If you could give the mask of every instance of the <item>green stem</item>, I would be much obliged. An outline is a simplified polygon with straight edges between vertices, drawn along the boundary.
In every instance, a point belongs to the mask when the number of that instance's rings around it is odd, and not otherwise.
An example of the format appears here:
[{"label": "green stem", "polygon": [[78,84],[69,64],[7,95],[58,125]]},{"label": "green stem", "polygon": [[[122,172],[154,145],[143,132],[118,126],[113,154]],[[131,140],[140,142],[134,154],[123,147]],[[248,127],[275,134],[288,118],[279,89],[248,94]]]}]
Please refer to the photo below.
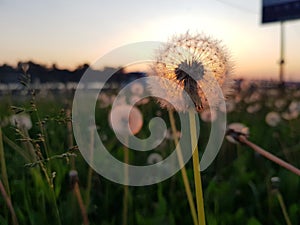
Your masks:
[{"label": "green stem", "polygon": [[276,191],[276,195],[278,199],[279,203],[281,207],[282,212],[284,216],[285,220],[287,224],[288,225],[292,225],[292,224],[288,215],[285,204],[283,200],[283,198],[280,192],[278,191]]},{"label": "green stem", "polygon": [[14,150],[20,155],[23,157],[26,162],[31,162],[31,158],[28,154],[27,151],[23,151],[25,150],[18,145],[13,142],[13,141],[3,134],[2,135],[3,141],[10,147]]},{"label": "green stem", "polygon": [[0,126],[0,157],[1,173],[2,177],[4,185],[4,186],[9,197],[10,197],[10,190],[9,185],[7,172],[6,165],[4,150],[3,142],[2,137],[2,131]]},{"label": "green stem", "polygon": [[192,216],[194,224],[195,225],[199,224],[198,223],[197,215],[193,199],[193,197],[188,179],[187,173],[184,164],[181,147],[179,143],[178,144],[178,139],[176,135],[177,130],[173,113],[173,111],[169,110],[169,117],[174,140],[176,146],[176,150],[178,158],[178,161],[181,168],[181,172],[184,185],[188,200]]},{"label": "green stem", "polygon": [[[91,167],[92,166],[89,166],[88,171],[87,183],[86,196],[86,205],[87,209],[90,203],[90,195],[92,183],[92,179],[93,171]],[[90,156],[90,161],[92,164],[94,157],[94,129],[91,129],[90,132],[90,152],[89,150]]]},{"label": "green stem", "polygon": [[[129,155],[129,151],[127,147],[125,145],[124,148],[124,164],[125,162],[124,171],[125,184],[124,187],[123,204],[123,225],[127,225],[128,223],[128,202],[129,192],[128,181],[129,177],[128,173]],[[128,144],[128,139],[127,142]]]},{"label": "green stem", "polygon": [[50,185],[49,190],[50,188],[50,193],[52,200],[52,202],[54,206],[54,211],[56,212],[54,212],[56,219],[58,225],[61,225],[61,220],[59,210],[57,204],[55,192],[53,186],[51,187]]},{"label": "green stem", "polygon": [[[70,119],[67,123],[67,128],[68,142],[68,146],[70,150],[74,145],[73,136],[72,122]],[[70,160],[71,170],[75,170],[75,158],[71,158]],[[66,114],[67,118],[71,118],[71,110],[69,108],[66,110]]]},{"label": "green stem", "polygon": [[196,193],[196,199],[198,215],[198,219],[199,225],[205,225],[205,219],[204,206],[203,195],[201,179],[200,169],[199,156],[197,144],[198,144],[197,136],[195,116],[194,112],[190,110],[189,113],[190,122],[191,140],[192,147],[195,146],[195,148],[193,154],[193,163],[194,177]]}]

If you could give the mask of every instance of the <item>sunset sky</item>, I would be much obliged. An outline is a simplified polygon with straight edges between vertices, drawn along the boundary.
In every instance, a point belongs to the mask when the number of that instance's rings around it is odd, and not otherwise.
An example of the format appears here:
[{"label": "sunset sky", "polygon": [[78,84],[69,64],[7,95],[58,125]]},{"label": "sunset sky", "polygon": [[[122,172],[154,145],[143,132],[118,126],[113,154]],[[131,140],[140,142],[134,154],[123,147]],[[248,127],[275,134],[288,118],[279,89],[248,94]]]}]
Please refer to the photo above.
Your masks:
[{"label": "sunset sky", "polygon": [[[91,64],[105,54],[116,48],[126,44],[142,41],[167,41],[170,36],[188,31],[205,33],[223,41],[231,53],[235,66],[235,76],[238,77],[278,79],[278,70],[280,34],[280,28],[279,23],[261,24],[261,0],[242,1],[238,0],[157,0],[129,0],[125,1],[107,0],[92,0],[88,1],[78,0],[54,0],[50,1],[42,0],[0,0],[0,65],[4,63],[15,65],[19,61],[26,61],[30,60],[50,66],[55,63],[58,67],[71,69],[75,68],[80,64],[87,63]],[[300,20],[286,22],[285,26],[286,34],[286,56],[285,79],[294,80],[300,81]],[[118,60],[114,60],[109,66],[122,66]]]}]

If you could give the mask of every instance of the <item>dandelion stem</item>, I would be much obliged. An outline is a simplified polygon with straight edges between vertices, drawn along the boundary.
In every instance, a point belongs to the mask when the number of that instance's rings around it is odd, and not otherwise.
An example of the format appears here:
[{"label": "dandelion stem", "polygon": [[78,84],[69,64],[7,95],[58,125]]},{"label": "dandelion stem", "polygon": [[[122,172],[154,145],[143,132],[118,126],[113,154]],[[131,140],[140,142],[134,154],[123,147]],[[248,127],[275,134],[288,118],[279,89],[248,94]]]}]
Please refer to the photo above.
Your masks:
[{"label": "dandelion stem", "polygon": [[83,224],[85,225],[89,225],[89,222],[85,206],[83,202],[79,187],[78,182],[75,182],[74,187],[74,193],[77,199],[80,209],[83,219]]},{"label": "dandelion stem", "polygon": [[178,139],[176,135],[177,130],[173,113],[173,111],[169,110],[169,115],[171,126],[172,131],[176,148],[177,155],[178,157],[178,161],[181,168],[181,172],[185,189],[187,196],[191,212],[194,224],[195,225],[199,224],[198,223],[197,215],[193,199],[193,197],[188,179],[187,173],[184,164],[181,147],[179,143],[178,145]]},{"label": "dandelion stem", "polygon": [[[123,225],[127,225],[128,223],[128,205],[129,189],[127,184],[128,184],[129,175],[128,174],[129,155],[129,151],[127,147],[125,145],[124,147],[124,164],[125,162],[124,171],[124,178],[125,180],[123,200]],[[128,140],[126,140],[126,143],[128,143]]]},{"label": "dandelion stem", "polygon": [[89,222],[85,206],[83,202],[82,197],[80,191],[79,183],[78,172],[75,170],[71,170],[69,173],[70,182],[72,186],[74,194],[78,202],[83,220],[83,224],[86,225],[90,224],[89,223]]},{"label": "dandelion stem", "polygon": [[276,190],[276,195],[278,200],[281,207],[282,212],[284,216],[285,220],[287,224],[288,225],[292,225],[292,224],[288,215],[285,204],[283,200],[283,198],[280,192],[278,191],[280,190]]},{"label": "dandelion stem", "polygon": [[240,142],[245,144],[252,148],[252,149],[260,154],[265,157],[279,165],[289,170],[295,174],[299,176],[300,176],[300,170],[292,165],[286,162],[270,153],[266,151],[260,147],[251,142],[245,137],[241,135],[240,134],[239,139]]},{"label": "dandelion stem", "polygon": [[[89,166],[88,171],[87,181],[86,198],[86,204],[85,204],[87,208],[88,208],[90,201],[90,195],[92,183],[92,179],[93,171],[91,167],[92,166]],[[90,156],[90,161],[92,164],[94,157],[94,136],[95,134],[94,129],[90,129],[90,148],[89,152]],[[75,167],[75,163],[73,166]]]},{"label": "dandelion stem", "polygon": [[196,199],[198,215],[198,219],[199,225],[205,225],[205,219],[204,206],[203,195],[201,178],[200,169],[199,157],[197,141],[196,127],[195,116],[194,112],[191,110],[189,111],[191,138],[191,145],[196,147],[195,148],[193,154],[193,165],[194,177],[196,193]]}]

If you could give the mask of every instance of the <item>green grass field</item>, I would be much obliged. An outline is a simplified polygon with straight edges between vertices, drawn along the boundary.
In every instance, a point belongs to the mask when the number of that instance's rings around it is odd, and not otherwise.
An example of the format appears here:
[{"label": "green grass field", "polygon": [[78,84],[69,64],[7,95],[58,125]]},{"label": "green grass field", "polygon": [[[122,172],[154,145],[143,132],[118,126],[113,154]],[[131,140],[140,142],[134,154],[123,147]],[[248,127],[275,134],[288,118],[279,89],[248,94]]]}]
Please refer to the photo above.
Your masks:
[{"label": "green grass field", "polygon": [[[124,222],[123,209],[124,186],[111,182],[93,171],[84,160],[76,146],[71,127],[72,93],[67,91],[56,93],[40,93],[24,95],[5,94],[1,96],[0,113],[0,177],[3,187],[0,196],[0,225],[20,224],[33,225],[79,224],[112,225],[127,224],[131,225],[176,224],[193,224],[189,206],[180,172],[163,182],[143,187],[129,187],[127,199],[128,217]],[[225,138],[217,157],[207,170],[202,172],[202,180],[206,220],[208,225],[238,225],[242,224],[253,225],[278,225],[287,224],[287,219],[294,225],[300,224],[300,177],[259,155],[244,145],[231,143]],[[300,92],[295,88],[280,89],[249,85],[245,81],[241,90],[235,92],[228,100],[228,110],[227,117],[228,123],[242,123],[250,129],[249,140],[295,166],[300,168]],[[108,119],[111,107],[109,100],[113,93],[107,92],[103,98],[99,98],[95,115],[100,138],[113,156],[122,160],[124,152],[123,146],[117,139],[109,125]],[[144,138],[149,135],[148,124],[152,117],[160,116],[170,129],[168,112],[160,107],[153,98],[137,106],[143,116],[143,128],[136,136]],[[174,139],[166,138],[156,149],[138,154],[129,149],[129,163],[136,165],[147,165],[147,160],[150,154],[157,153],[164,159],[174,150]],[[210,122],[203,117],[200,121],[201,126],[199,144],[200,155],[206,145],[210,129]],[[194,195],[192,163],[190,160],[186,166],[191,188]],[[278,117],[270,121],[266,118],[269,112],[275,112]],[[275,184],[271,182],[271,177],[280,177],[280,182]],[[78,172],[78,177],[70,176],[70,170]],[[12,115],[27,115],[18,120]],[[284,217],[284,207],[287,213]],[[8,202],[12,203],[10,208]]]}]

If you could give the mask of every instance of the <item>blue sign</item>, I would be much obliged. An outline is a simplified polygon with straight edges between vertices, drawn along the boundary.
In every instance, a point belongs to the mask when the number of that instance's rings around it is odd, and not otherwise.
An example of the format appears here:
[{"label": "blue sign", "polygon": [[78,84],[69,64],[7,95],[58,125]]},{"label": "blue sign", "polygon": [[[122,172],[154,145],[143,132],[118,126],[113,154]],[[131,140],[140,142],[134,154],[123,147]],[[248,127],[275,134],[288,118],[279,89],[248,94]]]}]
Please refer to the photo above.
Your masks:
[{"label": "blue sign", "polygon": [[300,0],[262,0],[262,23],[276,22],[281,21],[300,19]]}]

